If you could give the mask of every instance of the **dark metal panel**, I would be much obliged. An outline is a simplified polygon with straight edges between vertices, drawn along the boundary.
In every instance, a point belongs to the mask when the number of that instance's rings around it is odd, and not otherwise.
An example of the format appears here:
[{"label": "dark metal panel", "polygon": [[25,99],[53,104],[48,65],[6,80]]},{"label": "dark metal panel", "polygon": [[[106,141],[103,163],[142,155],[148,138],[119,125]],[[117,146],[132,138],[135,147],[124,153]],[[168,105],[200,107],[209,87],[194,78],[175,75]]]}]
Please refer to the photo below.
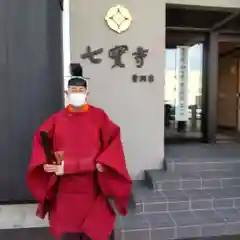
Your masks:
[{"label": "dark metal panel", "polygon": [[[5,107],[3,111],[7,111],[8,119],[6,125],[1,125],[1,132],[7,137],[5,146],[0,145],[0,153],[4,151],[6,154],[1,156],[1,163],[0,176],[3,172],[8,174],[7,184],[8,188],[5,192],[0,187],[0,201],[22,201],[31,200],[31,196],[27,189],[26,182],[26,171],[31,151],[32,137],[34,132],[44,120],[63,106],[62,87],[62,74],[61,39],[60,31],[52,31],[49,29],[61,29],[61,13],[58,3],[54,9],[52,6],[53,2],[59,2],[55,0],[50,1],[46,0],[4,0],[7,4],[4,9],[7,19],[5,26],[7,29],[7,76],[3,82],[1,79],[0,95],[5,96]],[[51,8],[52,16],[50,19],[49,12]]]},{"label": "dark metal panel", "polygon": [[178,26],[168,26],[167,25],[166,30],[171,31],[187,32],[199,32],[201,33],[210,32],[210,28],[197,28],[189,26],[182,26],[184,27]]},{"label": "dark metal panel", "polygon": [[240,34],[238,33],[240,33],[239,31],[236,35],[236,31],[235,34],[221,34],[220,32],[219,39],[218,38],[219,42],[224,42],[235,43],[239,43],[240,41]]},{"label": "dark metal panel", "polygon": [[210,11],[225,12],[233,12],[238,11],[238,9],[233,7],[232,8],[212,6],[207,6],[195,5],[179,4],[172,4],[166,3],[167,9],[175,8],[174,9],[178,8],[179,9],[184,9],[189,11],[194,10]]},{"label": "dark metal panel", "polygon": [[219,34],[217,32],[213,32],[209,34],[209,40],[208,71],[208,90],[209,94],[208,99],[208,141],[210,142],[214,142],[216,141],[217,121],[217,105],[218,85],[218,38]]},{"label": "dark metal panel", "polygon": [[208,133],[207,135],[208,127],[208,110],[207,112],[208,106],[208,79],[207,75],[208,69],[208,59],[209,43],[208,38],[206,38],[203,44],[203,53],[202,72],[202,122],[201,127],[203,135],[203,141],[206,142],[208,141]]},{"label": "dark metal panel", "polygon": [[225,27],[231,22],[233,21],[238,17],[239,17],[240,12],[238,11],[239,12],[234,12],[229,15],[221,21],[217,23],[213,26],[211,30],[214,31],[218,31]]},{"label": "dark metal panel", "polygon": [[200,32],[185,32],[183,35],[181,32],[177,31],[166,30],[166,48],[175,48],[180,45],[192,46],[193,45],[197,43],[200,43],[204,41],[206,37],[206,33]]},{"label": "dark metal panel", "polygon": [[175,8],[167,8],[166,17],[166,26],[169,27],[189,27],[195,29],[211,29],[216,23],[220,22],[224,19],[229,16],[231,16],[231,12],[219,11],[204,10],[190,9],[192,10],[177,7]]},{"label": "dark metal panel", "polygon": [[203,119],[203,127],[204,139],[206,142],[213,143],[216,141],[217,121],[217,104],[218,82],[218,36],[219,36],[217,32],[211,32],[209,35],[204,48],[204,70],[203,83],[203,87],[204,97],[203,95],[204,103],[203,110],[204,114]]},{"label": "dark metal panel", "polygon": [[220,8],[203,8],[200,6],[195,7],[191,6],[177,5],[167,4],[166,13],[166,27],[168,30],[185,31],[183,32],[190,31],[199,32],[221,31],[225,33],[239,32],[239,26],[240,20],[239,9],[235,8],[236,9]]},{"label": "dark metal panel", "polygon": [[62,24],[60,24],[62,21],[62,11],[59,5],[59,0],[48,1],[47,16],[47,34],[48,38],[47,39],[48,59],[49,77],[51,80],[51,84],[55,86],[55,90],[58,95],[58,99],[54,94],[50,94],[51,101],[58,105],[59,103],[59,98],[62,98],[62,105],[64,101],[64,96],[63,91],[64,93],[63,70],[63,50],[62,46],[63,42],[62,37]]}]

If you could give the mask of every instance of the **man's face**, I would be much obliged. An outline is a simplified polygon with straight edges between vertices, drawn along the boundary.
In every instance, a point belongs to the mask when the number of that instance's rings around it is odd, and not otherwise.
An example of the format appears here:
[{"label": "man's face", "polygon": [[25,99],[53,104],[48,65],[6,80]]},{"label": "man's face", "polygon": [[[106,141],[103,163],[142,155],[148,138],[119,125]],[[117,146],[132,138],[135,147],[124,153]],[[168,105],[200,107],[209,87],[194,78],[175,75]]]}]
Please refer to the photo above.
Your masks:
[{"label": "man's face", "polygon": [[68,94],[75,93],[80,93],[87,94],[87,91],[85,87],[81,86],[69,86],[68,90]]},{"label": "man's face", "polygon": [[67,93],[68,99],[68,103],[75,107],[79,107],[87,103],[87,101],[88,93],[86,88],[82,86],[69,86]]}]

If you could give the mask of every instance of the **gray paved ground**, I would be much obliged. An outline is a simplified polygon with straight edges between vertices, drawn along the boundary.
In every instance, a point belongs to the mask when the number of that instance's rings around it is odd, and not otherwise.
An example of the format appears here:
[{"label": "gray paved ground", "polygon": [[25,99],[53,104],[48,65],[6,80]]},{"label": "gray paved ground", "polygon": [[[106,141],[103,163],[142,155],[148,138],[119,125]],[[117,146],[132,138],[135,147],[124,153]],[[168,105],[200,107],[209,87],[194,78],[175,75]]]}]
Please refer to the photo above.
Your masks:
[{"label": "gray paved ground", "polygon": [[[37,228],[35,229],[27,229],[7,230],[0,230],[0,240],[53,240],[50,236],[47,228]],[[239,240],[240,238],[240,236],[228,236],[224,237],[217,237],[201,239],[194,239],[197,240]]]}]

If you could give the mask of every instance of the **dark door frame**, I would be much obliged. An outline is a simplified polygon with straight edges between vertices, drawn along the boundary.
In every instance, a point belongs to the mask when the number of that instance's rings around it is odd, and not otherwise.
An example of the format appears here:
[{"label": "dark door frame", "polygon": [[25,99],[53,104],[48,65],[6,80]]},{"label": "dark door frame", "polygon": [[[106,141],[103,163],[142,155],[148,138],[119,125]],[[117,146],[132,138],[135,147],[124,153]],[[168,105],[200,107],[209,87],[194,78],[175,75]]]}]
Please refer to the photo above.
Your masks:
[{"label": "dark door frame", "polygon": [[208,33],[203,45],[203,81],[202,96],[203,94],[202,100],[202,125],[203,141],[207,143],[216,143],[217,118],[217,105],[218,83],[218,56],[219,50],[218,52],[219,35],[217,31]]}]

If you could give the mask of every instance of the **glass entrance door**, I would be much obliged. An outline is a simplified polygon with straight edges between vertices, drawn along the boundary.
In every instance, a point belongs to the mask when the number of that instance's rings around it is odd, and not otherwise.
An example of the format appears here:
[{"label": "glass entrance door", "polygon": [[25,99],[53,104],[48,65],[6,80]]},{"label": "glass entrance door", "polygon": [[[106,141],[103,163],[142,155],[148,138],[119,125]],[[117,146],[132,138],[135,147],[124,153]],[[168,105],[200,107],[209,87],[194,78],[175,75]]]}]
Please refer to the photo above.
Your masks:
[{"label": "glass entrance door", "polygon": [[[185,50],[181,50],[181,48],[173,49],[166,49],[165,85],[165,141],[178,140],[202,140],[202,134],[201,128],[202,120],[202,73],[203,51],[203,44],[197,44],[188,48],[184,47]],[[184,55],[180,51],[185,51]]]}]

